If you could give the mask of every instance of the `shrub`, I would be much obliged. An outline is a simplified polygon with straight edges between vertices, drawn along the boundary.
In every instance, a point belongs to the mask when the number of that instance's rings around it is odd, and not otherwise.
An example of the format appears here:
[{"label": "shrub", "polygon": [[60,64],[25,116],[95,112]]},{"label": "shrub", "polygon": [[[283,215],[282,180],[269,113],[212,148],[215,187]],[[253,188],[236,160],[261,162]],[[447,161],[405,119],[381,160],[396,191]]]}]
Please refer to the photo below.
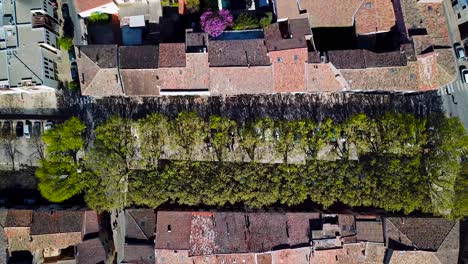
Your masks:
[{"label": "shrub", "polygon": [[76,91],[78,90],[78,86],[77,82],[72,81],[74,82],[69,82],[67,87],[69,91]]},{"label": "shrub", "polygon": [[258,20],[257,19],[254,15],[247,13],[241,13],[237,19],[234,24],[234,29],[237,30],[241,30],[258,28],[259,26]]},{"label": "shrub", "polygon": [[61,48],[68,51],[69,50],[73,47],[73,42],[72,38],[68,37],[61,37],[58,39],[58,43]]},{"label": "shrub", "polygon": [[90,22],[94,23],[105,22],[109,20],[109,15],[105,13],[98,12],[94,12],[90,15],[89,20]]},{"label": "shrub", "polygon": [[266,17],[263,17],[261,18],[259,23],[263,28],[266,27],[271,24],[272,18],[273,17],[271,12],[267,12],[266,15]]},{"label": "shrub", "polygon": [[162,0],[161,3],[162,6],[165,7],[178,7],[178,1],[172,0]]},{"label": "shrub", "polygon": [[191,13],[195,13],[199,11],[200,9],[200,0],[187,0],[186,5],[186,7],[190,14]]},{"label": "shrub", "polygon": [[200,19],[201,23],[202,29],[210,35],[210,36],[215,37],[219,36],[226,28],[232,26],[233,20],[232,16],[228,10],[221,10],[217,12],[209,10],[203,13]]}]

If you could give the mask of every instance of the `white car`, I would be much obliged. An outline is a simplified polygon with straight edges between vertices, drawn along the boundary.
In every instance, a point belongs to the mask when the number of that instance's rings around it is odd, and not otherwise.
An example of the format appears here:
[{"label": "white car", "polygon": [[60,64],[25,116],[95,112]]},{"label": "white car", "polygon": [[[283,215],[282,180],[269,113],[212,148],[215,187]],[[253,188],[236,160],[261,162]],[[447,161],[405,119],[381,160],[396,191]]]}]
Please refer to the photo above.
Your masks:
[{"label": "white car", "polygon": [[461,78],[464,83],[468,83],[468,68],[462,68],[460,71]]},{"label": "white car", "polygon": [[31,137],[30,132],[30,126],[27,121],[26,123],[23,127],[23,133],[25,138],[29,139]]},{"label": "white car", "polygon": [[457,58],[461,60],[465,60],[466,58],[465,51],[463,47],[458,43],[457,42],[454,46]]},{"label": "white car", "polygon": [[45,123],[44,124],[44,131],[46,131],[53,128],[54,124],[53,122],[49,121]]}]

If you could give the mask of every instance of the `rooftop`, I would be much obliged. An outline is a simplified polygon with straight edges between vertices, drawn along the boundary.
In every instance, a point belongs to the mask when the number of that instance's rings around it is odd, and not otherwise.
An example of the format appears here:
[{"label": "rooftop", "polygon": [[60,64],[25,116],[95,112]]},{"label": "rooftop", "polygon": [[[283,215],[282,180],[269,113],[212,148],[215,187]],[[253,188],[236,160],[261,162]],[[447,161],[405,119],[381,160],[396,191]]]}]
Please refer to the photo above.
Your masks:
[{"label": "rooftop", "polygon": [[186,55],[185,50],[186,48],[184,43],[161,43],[159,46],[159,68],[170,67],[186,67]]},{"label": "rooftop", "polygon": [[107,4],[113,3],[113,0],[95,0],[91,1],[87,0],[74,0],[77,13],[79,13],[93,9]]},{"label": "rooftop", "polygon": [[123,95],[123,92],[117,67],[117,62],[118,50],[117,45],[88,45],[86,46],[78,46],[76,47],[78,71],[79,71],[79,78],[81,85],[81,90],[83,95],[91,95],[100,97],[105,96],[114,96]]},{"label": "rooftop", "polygon": [[270,60],[267,54],[267,51],[263,39],[251,39],[249,40],[237,40],[215,41],[210,41],[208,50],[210,67],[239,66],[263,66],[270,65]]},{"label": "rooftop", "polygon": [[156,249],[164,249],[181,250],[190,248],[190,243],[189,245],[191,226],[192,216],[191,212],[163,211],[158,211],[157,214],[156,240]]},{"label": "rooftop", "polygon": [[106,259],[106,254],[107,254],[102,242],[101,242],[100,238],[95,238],[84,241],[77,245],[76,252],[77,250],[76,257],[76,262],[79,264],[90,264],[103,263]]},{"label": "rooftop", "polygon": [[123,261],[123,263],[128,263],[149,264],[154,264],[155,262],[155,252],[154,245],[134,244],[125,244],[124,247],[125,255]]},{"label": "rooftop", "polygon": [[125,235],[126,239],[130,239],[148,241],[153,241],[155,236],[156,219],[156,215],[153,209],[127,209],[125,211],[126,231]]},{"label": "rooftop", "polygon": [[8,210],[8,212],[6,218],[4,227],[30,227],[32,220],[32,210]]},{"label": "rooftop", "polygon": [[147,46],[123,46],[119,47],[119,61],[121,69],[153,69],[158,67],[159,48],[155,45],[149,45]]},{"label": "rooftop", "polygon": [[387,32],[391,30],[396,25],[396,21],[394,9],[393,4],[391,0],[373,0],[369,1],[365,1],[361,6],[355,15],[355,22],[356,30],[357,34],[369,34],[379,32]]},{"label": "rooftop", "polygon": [[354,69],[375,68],[386,67],[407,66],[407,60],[404,52],[396,51],[392,52],[378,53],[362,49],[358,49],[356,50],[336,50],[328,51],[328,57],[330,62],[338,69]]},{"label": "rooftop", "polygon": [[392,218],[386,218],[387,227],[389,224],[391,228],[387,228],[387,239],[389,240],[388,245],[392,244],[390,240],[396,241],[402,244],[406,244],[406,246],[413,247],[420,250],[437,251],[456,223],[457,222],[439,218],[412,218],[408,217],[402,218],[390,217]]},{"label": "rooftop", "polygon": [[307,19],[291,19],[283,22],[275,23],[270,25],[265,28],[265,40],[266,46],[268,51],[272,51],[301,48],[306,48],[307,46],[306,36],[311,35],[311,30]]},{"label": "rooftop", "polygon": [[383,225],[381,220],[378,221],[374,220],[357,220],[356,223],[356,230],[357,240],[361,241],[370,242],[383,243],[384,241],[383,230]]},{"label": "rooftop", "polygon": [[83,223],[84,211],[65,210],[55,211],[37,211],[37,210],[33,212],[32,218],[31,231],[31,235],[59,234],[68,233],[79,232],[81,233],[83,229]]},{"label": "rooftop", "polygon": [[301,0],[299,6],[308,13],[310,22],[312,28],[321,27],[349,27],[353,26],[354,22],[354,16],[358,10],[361,6],[363,2],[362,0],[349,0],[345,1],[339,0]]}]

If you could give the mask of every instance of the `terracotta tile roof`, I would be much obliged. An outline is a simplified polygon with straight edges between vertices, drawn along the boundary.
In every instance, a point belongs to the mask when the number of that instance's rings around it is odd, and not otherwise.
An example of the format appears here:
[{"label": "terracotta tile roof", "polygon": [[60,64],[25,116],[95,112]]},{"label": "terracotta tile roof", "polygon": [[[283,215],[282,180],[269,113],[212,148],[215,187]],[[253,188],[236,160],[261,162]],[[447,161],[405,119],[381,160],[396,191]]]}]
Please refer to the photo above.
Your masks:
[{"label": "terracotta tile roof", "polygon": [[192,215],[191,225],[190,240],[190,248],[189,255],[210,255],[214,253],[216,249],[215,238],[215,233],[214,229],[215,221],[214,223],[213,213],[209,212],[205,212],[201,213],[194,212]]},{"label": "terracotta tile roof", "polygon": [[353,215],[345,214],[339,214],[338,217],[338,223],[340,227],[341,230],[340,233],[341,236],[348,236],[355,235],[356,233],[355,220]]},{"label": "terracotta tile roof", "polygon": [[321,59],[320,52],[312,51],[313,52],[308,52],[308,62],[311,63],[321,63]]},{"label": "terracotta tile roof", "polygon": [[100,238],[95,238],[84,241],[77,245],[76,264],[89,264],[104,263],[106,259],[106,254],[107,254],[102,242],[101,242]]},{"label": "terracotta tile roof", "polygon": [[312,28],[321,27],[337,27],[354,26],[354,16],[357,11],[360,7],[363,2],[362,0],[349,0],[345,1],[341,0],[300,0],[300,5],[303,10],[306,10],[309,15],[310,24]]},{"label": "terracotta tile roof", "polygon": [[117,54],[118,52],[117,45],[85,45],[83,46],[78,46],[78,57],[84,55],[87,57],[100,68],[113,68],[117,67]]},{"label": "terracotta tile roof", "polygon": [[29,251],[32,251],[48,249],[63,249],[79,244],[82,240],[82,234],[79,232],[69,232],[71,233],[50,234],[34,235],[31,242],[27,242]]},{"label": "terracotta tile roof", "polygon": [[[287,18],[292,19],[300,17],[299,7],[297,1],[285,0],[276,0],[276,7],[278,20],[279,19]],[[307,18],[307,14],[304,14],[301,16]]]},{"label": "terracotta tile roof", "polygon": [[288,236],[288,244],[291,246],[303,245],[308,245],[311,240],[311,232],[310,221],[314,219],[320,219],[320,213],[286,213],[288,232],[287,230]]},{"label": "terracotta tile roof", "polygon": [[100,218],[99,220],[100,216],[94,211],[86,211],[85,214],[85,226],[84,235],[90,234],[97,233],[100,231],[100,223],[99,225]]},{"label": "terracotta tile roof", "polygon": [[437,258],[433,252],[421,251],[395,251],[390,249],[388,254],[390,257],[389,264],[409,264],[414,263],[435,264],[439,264],[441,263]]},{"label": "terracotta tile roof", "polygon": [[371,51],[360,49],[355,50],[336,50],[328,51],[328,57],[330,62],[338,69],[360,69],[378,67],[407,66],[407,60],[405,54],[399,51],[380,53],[376,53]]},{"label": "terracotta tile roof", "polygon": [[339,76],[339,71],[335,69],[332,64],[328,63],[320,64],[312,64],[310,63],[306,65],[306,92],[339,92],[343,90],[346,86],[346,80]]},{"label": "terracotta tile roof", "polygon": [[155,232],[155,227],[156,215],[153,209],[125,209],[126,234],[126,238],[141,240],[152,241],[154,240]]},{"label": "terracotta tile roof", "polygon": [[186,61],[185,44],[183,43],[161,43],[159,46],[159,66],[160,68],[167,67],[185,67],[186,65]]},{"label": "terracotta tile roof", "polygon": [[125,94],[129,96],[155,96],[159,95],[159,90],[156,84],[158,80],[158,70],[128,70],[122,69],[120,72],[123,84],[125,90]]},{"label": "terracotta tile roof", "polygon": [[157,70],[157,80],[156,85],[161,89],[204,89],[209,87],[209,78],[208,53],[186,53],[186,67],[181,67],[161,68]]},{"label": "terracotta tile roof", "polygon": [[113,0],[74,0],[75,6],[77,13],[79,13],[95,8],[111,3],[113,3]]},{"label": "terracotta tile roof", "polygon": [[292,19],[287,21],[276,23],[270,25],[264,29],[265,33],[265,42],[268,51],[285,50],[290,49],[303,48],[307,47],[306,35],[312,35],[311,30],[307,19]]},{"label": "terracotta tile roof", "polygon": [[154,245],[136,244],[125,244],[124,247],[124,256],[123,263],[147,264],[154,264],[155,262],[155,252]]},{"label": "terracotta tile roof", "polygon": [[250,94],[269,94],[274,93],[274,86],[272,70],[272,66],[260,66],[256,67],[252,67],[248,68],[244,67],[210,67],[209,71],[210,73],[210,93],[214,95],[227,95]]},{"label": "terracotta tile roof", "polygon": [[206,48],[208,45],[208,34],[204,32],[187,32],[186,35],[186,46],[187,52],[199,52],[204,47]]},{"label": "terracotta tile roof", "polygon": [[31,235],[35,235],[58,234],[65,233],[82,232],[83,226],[84,211],[77,211],[65,210],[55,211],[52,210],[48,211],[34,211],[32,217],[31,231]]},{"label": "terracotta tile roof", "polygon": [[119,57],[120,69],[154,69],[158,67],[159,47],[155,45],[148,45],[146,46],[123,46],[119,47]]},{"label": "terracotta tile roof", "polygon": [[273,76],[274,82],[275,92],[304,92],[306,88],[306,76],[305,71],[308,59],[307,48],[301,48],[297,49],[293,49],[276,51],[270,51],[270,57],[272,62],[273,68]]},{"label": "terracotta tile roof", "polygon": [[356,223],[356,228],[357,240],[362,241],[371,242],[384,243],[383,228],[382,221],[369,221],[357,220]]},{"label": "terracotta tile roof", "polygon": [[365,59],[363,55],[363,50],[333,50],[328,52],[328,57],[330,62],[338,69],[362,69],[366,67]]},{"label": "terracotta tile roof", "polygon": [[405,67],[392,67],[378,68],[356,69],[343,69],[339,71],[346,81],[350,89],[357,90],[411,90],[415,91],[420,90],[419,69],[418,63],[414,63],[414,62]]},{"label": "terracotta tile roof", "polygon": [[9,209],[6,217],[5,224],[4,228],[5,227],[30,227],[32,222],[32,210],[20,210],[11,209],[10,211]]},{"label": "terracotta tile roof", "polygon": [[159,95],[161,89],[180,89],[184,90],[199,89],[209,89],[209,79],[208,54],[204,53],[189,53],[186,55],[187,61],[186,67],[169,67],[150,70],[121,70],[120,72],[124,86],[125,93],[130,96],[152,96]]},{"label": "terracotta tile roof", "polygon": [[123,92],[119,77],[119,73],[117,67],[117,61],[118,51],[116,45],[89,45],[85,46],[77,46],[76,49],[77,59],[76,57],[82,94],[100,97],[105,96],[114,96],[123,95]]},{"label": "terracotta tile roof", "polygon": [[286,229],[287,219],[285,214],[277,213],[252,213],[248,215],[247,223],[248,223],[247,229],[248,227],[250,237],[247,243],[249,250],[248,252],[263,252],[272,250],[275,247],[279,245],[287,244],[288,239]]},{"label": "terracotta tile roof", "polygon": [[454,226],[441,245],[438,250],[435,254],[437,258],[442,262],[440,263],[457,263],[460,247],[460,222],[457,222]]},{"label": "terracotta tile roof", "polygon": [[[413,243],[416,248],[422,250],[437,251],[445,239],[452,229],[456,222],[440,218],[396,218],[390,217],[392,218],[387,218],[401,233]],[[393,236],[386,236],[390,239],[394,239]]]},{"label": "terracotta tile roof", "polygon": [[411,37],[412,32],[425,31],[432,39],[433,44],[439,46],[451,46],[446,18],[442,3],[432,2],[428,2],[413,0],[401,0],[401,6],[406,28]]},{"label": "terracotta tile roof", "polygon": [[209,43],[208,52],[209,56],[208,58],[210,67],[239,66],[263,66],[270,65],[270,60],[267,54],[267,50],[262,39],[252,39],[248,40],[238,40],[216,41],[210,41]]},{"label": "terracotta tile roof", "polygon": [[215,214],[216,227],[214,227],[216,234],[215,242],[218,247],[216,253],[222,254],[226,254],[236,252],[249,252],[249,248],[247,244],[246,237],[246,225],[245,227],[246,219],[244,213],[230,212],[220,212]]},{"label": "terracotta tile roof", "polygon": [[366,0],[355,15],[355,25],[357,34],[369,34],[379,32],[387,32],[391,30],[391,28],[395,26],[396,20],[392,0]]},{"label": "terracotta tile roof", "polygon": [[190,248],[190,236],[192,216],[191,212],[162,211],[157,212],[156,243],[156,249],[163,249],[182,250]]}]

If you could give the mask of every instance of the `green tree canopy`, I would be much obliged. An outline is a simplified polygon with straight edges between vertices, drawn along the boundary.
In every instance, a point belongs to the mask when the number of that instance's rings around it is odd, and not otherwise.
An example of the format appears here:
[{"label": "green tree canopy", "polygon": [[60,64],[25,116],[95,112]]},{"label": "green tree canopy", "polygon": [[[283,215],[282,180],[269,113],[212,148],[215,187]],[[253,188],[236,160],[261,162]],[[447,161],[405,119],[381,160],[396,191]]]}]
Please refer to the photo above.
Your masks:
[{"label": "green tree canopy", "polygon": [[39,180],[38,188],[43,196],[47,199],[53,202],[61,202],[66,200],[81,192],[83,188],[81,176],[80,174],[82,169],[78,161],[77,156],[78,151],[84,147],[83,133],[86,127],[77,117],[73,117],[62,124],[57,125],[52,129],[46,131],[43,137],[46,147],[46,157],[40,161],[40,166],[36,171],[36,175]]}]

